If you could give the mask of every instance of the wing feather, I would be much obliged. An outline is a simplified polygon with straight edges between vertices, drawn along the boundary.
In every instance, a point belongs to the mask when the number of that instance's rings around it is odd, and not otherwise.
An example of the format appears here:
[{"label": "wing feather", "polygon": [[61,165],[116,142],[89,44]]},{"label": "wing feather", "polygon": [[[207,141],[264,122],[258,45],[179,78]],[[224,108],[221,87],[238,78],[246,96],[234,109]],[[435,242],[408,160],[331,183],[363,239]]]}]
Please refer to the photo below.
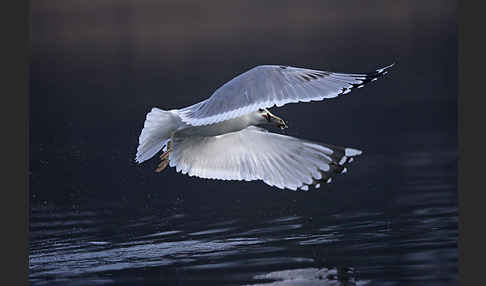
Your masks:
[{"label": "wing feather", "polygon": [[263,180],[266,184],[283,189],[307,189],[309,185],[317,185],[322,180],[327,180],[344,169],[344,164],[348,163],[351,157],[359,155],[362,151],[318,143],[270,132],[263,129],[251,126],[240,131],[212,137],[175,136],[173,140],[173,148],[169,158],[171,167],[176,167],[176,171],[181,173],[204,178],[228,180]]},{"label": "wing feather", "polygon": [[269,108],[275,105],[280,106],[291,103],[317,101],[326,98],[332,98],[349,93],[354,87],[358,88],[386,74],[388,70],[393,64],[367,74],[348,74],[299,68],[286,66],[266,65],[258,66],[234,78],[216,90],[211,97],[197,104],[178,110],[179,115],[185,123],[195,126],[212,124],[244,115],[262,108]]}]

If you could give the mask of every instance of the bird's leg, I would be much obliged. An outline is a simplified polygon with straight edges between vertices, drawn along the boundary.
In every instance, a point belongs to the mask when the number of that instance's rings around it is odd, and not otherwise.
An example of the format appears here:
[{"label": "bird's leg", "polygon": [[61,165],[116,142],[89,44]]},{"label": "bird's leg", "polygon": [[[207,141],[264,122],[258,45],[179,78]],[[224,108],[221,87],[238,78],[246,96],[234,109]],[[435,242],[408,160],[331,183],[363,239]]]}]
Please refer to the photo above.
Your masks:
[{"label": "bird's leg", "polygon": [[155,171],[158,172],[160,172],[166,168],[169,162],[169,157],[170,153],[172,150],[172,136],[171,139],[168,143],[167,148],[167,149],[160,157],[161,161],[158,167]]}]

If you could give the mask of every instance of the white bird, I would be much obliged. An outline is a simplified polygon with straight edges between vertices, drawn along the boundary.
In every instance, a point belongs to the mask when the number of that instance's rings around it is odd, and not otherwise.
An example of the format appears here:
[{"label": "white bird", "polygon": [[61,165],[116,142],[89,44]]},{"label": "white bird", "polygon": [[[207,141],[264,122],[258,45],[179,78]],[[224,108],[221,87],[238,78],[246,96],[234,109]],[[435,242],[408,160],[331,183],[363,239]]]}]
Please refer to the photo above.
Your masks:
[{"label": "white bird", "polygon": [[393,64],[367,74],[347,74],[299,68],[287,66],[267,65],[258,66],[234,78],[219,88],[206,100],[184,108],[166,111],[155,107],[148,113],[140,136],[135,161],[141,163],[149,159],[162,149],[161,162],[156,171],[160,172],[168,165],[176,168],[177,172],[203,178],[227,180],[262,180],[267,184],[281,189],[308,190],[309,186],[320,187],[321,182],[331,183],[333,175],[346,172],[346,164],[351,162],[354,156],[360,155],[362,151],[356,149],[323,144],[271,132],[256,126],[273,123],[283,129],[287,127],[284,121],[266,110],[274,105],[278,107],[288,103],[317,101],[349,93],[354,87],[359,88],[387,73]]}]

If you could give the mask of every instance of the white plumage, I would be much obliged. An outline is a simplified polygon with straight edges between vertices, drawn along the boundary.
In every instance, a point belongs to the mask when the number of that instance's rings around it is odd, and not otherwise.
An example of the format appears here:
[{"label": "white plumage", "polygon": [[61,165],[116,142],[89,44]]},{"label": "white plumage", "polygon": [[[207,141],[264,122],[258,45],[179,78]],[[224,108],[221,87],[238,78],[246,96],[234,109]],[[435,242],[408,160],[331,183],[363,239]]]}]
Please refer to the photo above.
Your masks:
[{"label": "white plumage", "polygon": [[215,91],[211,97],[201,102],[182,109],[166,111],[156,108],[148,113],[140,137],[135,161],[140,163],[151,158],[165,146],[158,172],[168,165],[181,173],[204,178],[228,180],[263,180],[266,184],[283,189],[299,190],[308,190],[309,184],[319,188],[321,182],[330,183],[334,174],[347,172],[345,165],[353,160],[354,156],[361,154],[359,150],[318,143],[270,132],[255,125],[274,124],[286,128],[285,122],[265,109],[275,105],[279,106],[289,103],[315,101],[349,93],[354,86],[359,88],[385,74],[391,65],[368,74],[345,74],[282,66],[266,66],[256,67],[234,78]]}]

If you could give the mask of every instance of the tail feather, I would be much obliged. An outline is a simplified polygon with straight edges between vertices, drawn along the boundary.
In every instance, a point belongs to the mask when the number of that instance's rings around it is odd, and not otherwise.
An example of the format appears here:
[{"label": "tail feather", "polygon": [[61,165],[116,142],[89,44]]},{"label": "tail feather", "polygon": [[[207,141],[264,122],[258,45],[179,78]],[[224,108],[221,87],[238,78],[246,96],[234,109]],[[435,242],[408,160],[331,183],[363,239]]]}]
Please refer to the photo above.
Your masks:
[{"label": "tail feather", "polygon": [[172,133],[177,127],[178,117],[171,112],[159,109],[160,108],[152,108],[151,112],[146,115],[146,119],[144,123],[144,127],[141,132],[135,160],[137,163],[141,163],[153,157],[156,153],[160,151],[169,140]]}]

